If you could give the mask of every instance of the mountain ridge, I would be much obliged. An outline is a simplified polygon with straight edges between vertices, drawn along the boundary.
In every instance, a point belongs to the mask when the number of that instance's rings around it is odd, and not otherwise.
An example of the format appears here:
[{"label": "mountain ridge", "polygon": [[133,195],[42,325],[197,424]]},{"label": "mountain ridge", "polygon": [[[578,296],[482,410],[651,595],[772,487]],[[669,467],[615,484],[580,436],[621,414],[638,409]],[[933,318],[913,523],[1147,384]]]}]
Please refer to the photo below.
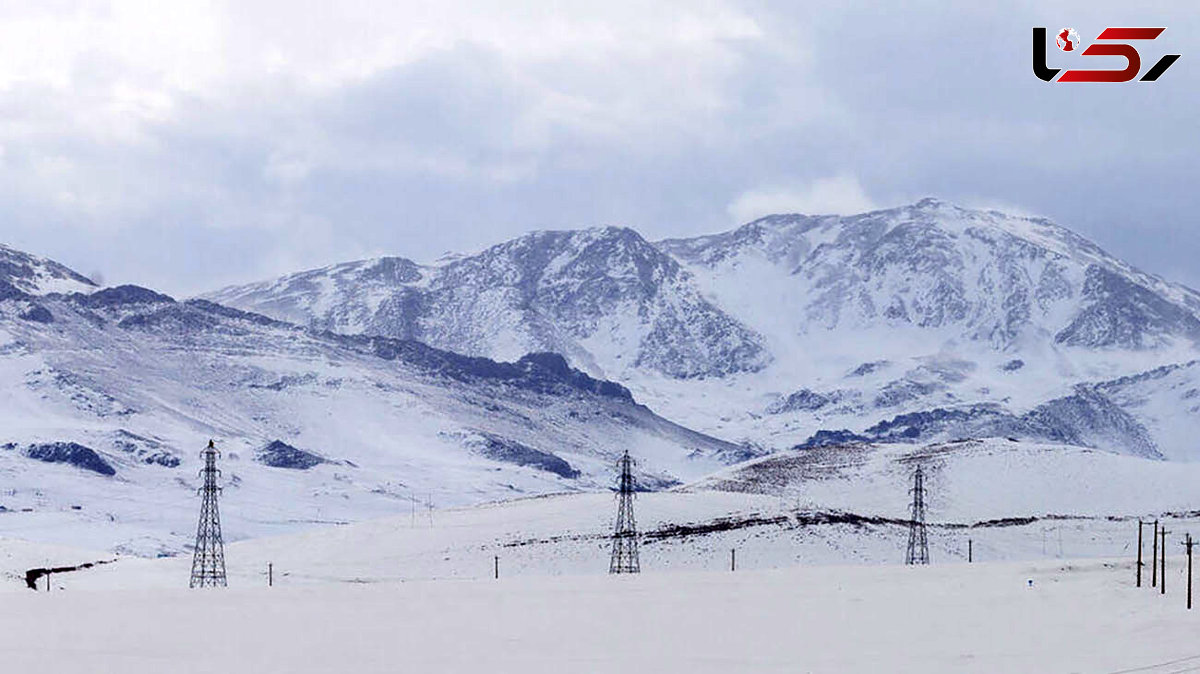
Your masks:
[{"label": "mountain ridge", "polygon": [[410,498],[443,505],[478,503],[524,495],[606,488],[618,456],[628,448],[640,455],[639,479],[650,488],[664,488],[760,453],[669,422],[635,400],[628,388],[575,371],[558,354],[530,353],[510,363],[463,355],[408,340],[317,331],[204,300],[181,301],[139,286],[120,286],[87,293],[18,294],[0,299],[0,469],[8,485],[0,500],[0,514],[44,522],[34,537],[91,541],[89,546],[142,555],[172,554],[186,548],[193,526],[199,450],[212,437],[221,445],[229,535],[239,538],[408,511]]},{"label": "mountain ridge", "polygon": [[[900,415],[974,404],[999,407],[1015,417],[1078,393],[1076,388],[1195,359],[1200,338],[1200,292],[1135,268],[1069,229],[1046,219],[965,208],[929,197],[913,204],[854,215],[769,215],[723,233],[650,242],[628,228],[536,232],[439,265],[416,266],[419,277],[391,287],[357,281],[347,265],[304,272],[307,286],[268,282],[213,292],[204,297],[270,313],[278,302],[302,301],[332,313],[369,306],[320,290],[338,276],[342,294],[378,298],[375,313],[388,319],[339,327],[368,334],[418,333],[435,345],[445,342],[477,355],[534,350],[558,351],[575,367],[621,383],[654,408],[704,432],[762,446],[787,447],[803,443],[821,429],[845,428],[856,433]],[[1141,455],[1188,456],[1192,455],[1135,433],[1097,444]],[[682,308],[647,319],[663,303]],[[316,313],[300,314],[298,321],[314,321]]]}]

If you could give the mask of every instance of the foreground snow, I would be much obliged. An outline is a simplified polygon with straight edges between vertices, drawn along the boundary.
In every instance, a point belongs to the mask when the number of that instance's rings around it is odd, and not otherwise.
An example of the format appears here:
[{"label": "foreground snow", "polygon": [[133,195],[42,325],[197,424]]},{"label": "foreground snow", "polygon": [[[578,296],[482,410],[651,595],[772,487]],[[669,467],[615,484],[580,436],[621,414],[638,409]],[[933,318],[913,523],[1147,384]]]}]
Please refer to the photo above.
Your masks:
[{"label": "foreground snow", "polygon": [[1168,568],[1170,595],[1132,588],[1131,564],[1091,561],[936,565],[929,567],[878,566],[800,567],[770,571],[645,573],[638,577],[572,576],[488,580],[236,588],[203,591],[171,590],[78,591],[9,595],[0,614],[0,642],[6,672],[289,672],[709,672],[1046,672],[1185,671],[1200,660],[1194,638],[1200,617],[1184,610],[1179,564]]},{"label": "foreground snow", "polygon": [[[1200,648],[1192,644],[1198,618],[1184,610],[1182,534],[1200,532],[1194,512],[1168,518],[1167,597],[1133,585],[1138,513],[1122,509],[1142,503],[1170,506],[1193,481],[1172,476],[1169,463],[1101,454],[1136,467],[1131,471],[1157,498],[1116,500],[1104,508],[1088,494],[1063,489],[1057,500],[965,502],[958,497],[999,456],[1010,472],[991,467],[991,479],[1017,478],[1042,469],[1041,457],[1065,457],[1093,466],[1094,455],[1001,445],[969,447],[936,461],[946,498],[931,513],[931,567],[901,567],[907,535],[904,517],[905,479],[892,448],[877,448],[839,475],[820,460],[799,467],[827,473],[807,494],[841,510],[813,509],[789,495],[789,470],[776,474],[782,494],[712,491],[713,481],[755,487],[759,469],[730,470],[682,490],[638,495],[636,509],[643,536],[641,576],[613,578],[606,575],[613,495],[604,493],[558,495],[401,516],[232,543],[226,547],[230,587],[220,590],[186,590],[190,558],[124,558],[80,571],[55,573],[36,593],[24,588],[25,571],[35,566],[112,560],[111,553],[90,553],[9,539],[0,540],[1,585],[0,638],[5,672],[422,672],[1056,672],[1185,671],[1200,663]],[[1069,507],[1069,514],[1046,515],[1038,506]],[[976,564],[965,564],[966,540],[973,541]],[[857,489],[838,488],[839,479],[859,479]],[[729,572],[729,550],[737,549],[737,572]],[[267,564],[273,565],[274,587],[267,588]],[[492,579],[498,556],[501,579]]]}]

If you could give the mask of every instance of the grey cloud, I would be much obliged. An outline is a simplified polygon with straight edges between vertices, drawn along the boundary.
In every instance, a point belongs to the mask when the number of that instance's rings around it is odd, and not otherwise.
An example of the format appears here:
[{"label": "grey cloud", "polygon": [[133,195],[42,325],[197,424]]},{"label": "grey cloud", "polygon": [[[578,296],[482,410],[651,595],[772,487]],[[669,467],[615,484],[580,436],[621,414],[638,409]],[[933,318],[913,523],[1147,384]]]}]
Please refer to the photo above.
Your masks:
[{"label": "grey cloud", "polygon": [[[920,3],[888,8],[872,3],[818,7],[784,3],[738,3],[763,34],[646,52],[654,56],[567,53],[542,61],[519,60],[490,44],[463,39],[333,87],[313,87],[292,71],[237,81],[218,91],[175,92],[172,115],[125,120],[102,108],[124,73],[98,56],[67,93],[36,84],[8,90],[0,100],[0,239],[121,282],[139,282],[180,294],[383,251],[428,260],[447,250],[478,248],[531,229],[626,223],[655,238],[731,228],[730,208],[742,195],[847,176],[856,178],[872,201],[886,205],[931,194],[964,202],[1006,203],[1055,218],[1150,271],[1200,286],[1191,258],[1200,241],[1192,220],[1200,205],[1195,189],[1197,75],[1188,58],[1200,58],[1199,21],[1186,3],[1137,8],[1111,4],[977,6]],[[1163,41],[1185,57],[1156,85],[1076,87],[1043,84],[1029,73],[1029,27],[1072,22],[1086,35],[1114,22],[1168,25]],[[86,125],[90,105],[104,124]]]}]

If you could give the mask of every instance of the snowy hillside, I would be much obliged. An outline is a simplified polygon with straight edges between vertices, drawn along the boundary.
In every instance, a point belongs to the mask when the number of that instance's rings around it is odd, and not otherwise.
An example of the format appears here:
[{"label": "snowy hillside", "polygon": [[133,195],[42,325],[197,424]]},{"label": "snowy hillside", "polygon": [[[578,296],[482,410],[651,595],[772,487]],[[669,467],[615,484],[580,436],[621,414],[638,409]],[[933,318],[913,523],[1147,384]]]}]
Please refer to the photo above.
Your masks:
[{"label": "snowy hillside", "polygon": [[79,292],[86,293],[95,289],[96,285],[93,281],[54,261],[25,253],[0,244],[0,299],[16,291],[32,294],[61,293]]},{"label": "snowy hillside", "polygon": [[[937,564],[965,560],[969,538],[977,560],[1029,560],[1047,557],[1117,557],[1127,554],[1138,518],[1169,520],[1177,531],[1196,524],[1195,494],[1200,487],[1200,465],[1183,465],[1062,446],[990,440],[922,447],[862,445],[783,453],[749,461],[672,490],[637,495],[635,511],[642,537],[641,556],[644,573],[728,569],[730,548],[738,550],[739,569],[760,569],[855,563],[896,564],[902,561],[907,540],[912,471],[919,465],[925,470],[931,555]],[[616,499],[609,492],[553,495],[405,515],[235,543],[226,549],[232,585],[245,587],[260,584],[267,564],[273,563],[283,585],[490,577],[499,555],[503,576],[598,575],[606,573]],[[188,576],[190,556],[167,559],[121,561],[61,578],[63,586],[99,589],[178,587]],[[19,589],[24,568],[8,567],[9,589]]]},{"label": "snowy hillside", "polygon": [[126,286],[83,294],[36,296],[14,291],[0,301],[0,466],[5,487],[0,496],[0,524],[8,535],[82,547],[147,554],[180,551],[193,535],[200,450],[211,436],[222,449],[228,536],[235,539],[294,529],[316,522],[336,522],[541,493],[599,489],[611,484],[614,459],[627,448],[639,454],[646,486],[661,487],[692,479],[751,455],[745,449],[674,425],[634,401],[627,389],[568,368],[560,356],[534,353],[511,364],[466,357],[411,341],[317,333],[203,301],[180,302],[146,289]]},{"label": "snowy hillside", "polygon": [[[1190,460],[1200,456],[1188,438],[1200,434],[1191,362],[1200,357],[1200,294],[1131,267],[1069,230],[1046,220],[968,209],[929,198],[909,206],[850,216],[772,215],[724,234],[648,243],[629,229],[537,233],[429,267],[394,258],[341,265],[211,294],[217,301],[285,319],[346,332],[422,338],[434,345],[508,359],[538,348],[562,353],[576,368],[621,382],[648,405],[683,424],[723,438],[774,449],[847,438],[926,442],[984,435],[1089,446],[1143,456]],[[1134,394],[1117,384],[1127,377],[1140,381]],[[1170,378],[1153,375],[1164,367],[1177,369]]]}]

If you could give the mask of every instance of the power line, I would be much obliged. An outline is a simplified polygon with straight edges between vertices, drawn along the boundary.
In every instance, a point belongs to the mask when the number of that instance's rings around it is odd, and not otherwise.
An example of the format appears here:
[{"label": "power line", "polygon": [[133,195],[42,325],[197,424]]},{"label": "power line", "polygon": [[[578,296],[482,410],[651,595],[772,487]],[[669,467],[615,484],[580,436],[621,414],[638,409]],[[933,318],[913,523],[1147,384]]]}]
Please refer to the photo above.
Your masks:
[{"label": "power line", "polygon": [[[1181,663],[1200,659],[1200,655],[1193,655],[1169,661],[1126,669],[1112,671],[1106,674],[1132,674],[1136,672],[1142,672]],[[1178,670],[1181,671],[1188,671],[1186,670]]]}]

